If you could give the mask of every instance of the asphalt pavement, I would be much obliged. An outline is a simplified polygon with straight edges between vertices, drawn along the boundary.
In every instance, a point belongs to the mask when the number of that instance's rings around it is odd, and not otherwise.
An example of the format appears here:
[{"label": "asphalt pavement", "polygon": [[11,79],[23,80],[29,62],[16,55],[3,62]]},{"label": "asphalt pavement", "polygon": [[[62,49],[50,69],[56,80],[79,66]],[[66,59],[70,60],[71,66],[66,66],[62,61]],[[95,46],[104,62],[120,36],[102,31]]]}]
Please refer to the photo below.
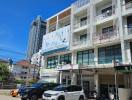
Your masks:
[{"label": "asphalt pavement", "polygon": [[22,100],[18,97],[14,97],[6,95],[0,95],[0,100]]}]

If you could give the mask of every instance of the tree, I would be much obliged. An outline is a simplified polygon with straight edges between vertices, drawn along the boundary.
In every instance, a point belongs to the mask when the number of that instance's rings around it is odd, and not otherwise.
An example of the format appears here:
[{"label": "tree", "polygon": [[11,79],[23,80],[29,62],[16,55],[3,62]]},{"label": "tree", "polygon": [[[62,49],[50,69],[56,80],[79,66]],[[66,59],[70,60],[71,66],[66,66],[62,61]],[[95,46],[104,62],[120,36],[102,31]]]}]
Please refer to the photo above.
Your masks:
[{"label": "tree", "polygon": [[2,83],[8,81],[8,80],[10,73],[8,68],[8,64],[4,63],[0,63],[0,80]]}]

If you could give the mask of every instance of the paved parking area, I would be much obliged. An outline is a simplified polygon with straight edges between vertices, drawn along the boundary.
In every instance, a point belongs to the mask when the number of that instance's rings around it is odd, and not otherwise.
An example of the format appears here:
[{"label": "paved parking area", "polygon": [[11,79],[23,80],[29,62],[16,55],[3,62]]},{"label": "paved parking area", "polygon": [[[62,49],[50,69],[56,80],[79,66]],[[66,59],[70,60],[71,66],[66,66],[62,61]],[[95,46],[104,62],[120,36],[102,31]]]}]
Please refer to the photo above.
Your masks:
[{"label": "paved parking area", "polygon": [[5,95],[0,95],[0,100],[22,100],[18,97],[13,97]]}]

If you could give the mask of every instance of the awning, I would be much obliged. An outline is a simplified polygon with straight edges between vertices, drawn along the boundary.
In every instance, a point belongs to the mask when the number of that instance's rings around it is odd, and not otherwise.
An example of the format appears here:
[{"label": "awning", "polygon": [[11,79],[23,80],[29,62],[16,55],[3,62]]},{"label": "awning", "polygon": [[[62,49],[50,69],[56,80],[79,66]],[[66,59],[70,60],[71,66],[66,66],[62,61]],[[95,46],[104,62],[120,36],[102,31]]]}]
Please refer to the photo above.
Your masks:
[{"label": "awning", "polygon": [[54,53],[57,53],[67,51],[69,50],[68,47],[64,47],[64,48],[55,49],[50,51],[45,52],[42,50],[41,54],[45,56],[50,55]]}]

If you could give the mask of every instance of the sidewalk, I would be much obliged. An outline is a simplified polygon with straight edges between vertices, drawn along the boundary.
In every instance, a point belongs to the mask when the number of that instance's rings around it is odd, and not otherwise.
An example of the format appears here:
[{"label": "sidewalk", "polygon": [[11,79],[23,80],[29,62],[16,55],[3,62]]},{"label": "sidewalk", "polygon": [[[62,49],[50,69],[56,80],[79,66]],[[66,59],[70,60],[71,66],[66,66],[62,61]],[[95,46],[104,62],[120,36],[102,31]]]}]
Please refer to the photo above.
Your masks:
[{"label": "sidewalk", "polygon": [[10,91],[12,90],[6,89],[0,89],[0,95],[10,95]]}]

